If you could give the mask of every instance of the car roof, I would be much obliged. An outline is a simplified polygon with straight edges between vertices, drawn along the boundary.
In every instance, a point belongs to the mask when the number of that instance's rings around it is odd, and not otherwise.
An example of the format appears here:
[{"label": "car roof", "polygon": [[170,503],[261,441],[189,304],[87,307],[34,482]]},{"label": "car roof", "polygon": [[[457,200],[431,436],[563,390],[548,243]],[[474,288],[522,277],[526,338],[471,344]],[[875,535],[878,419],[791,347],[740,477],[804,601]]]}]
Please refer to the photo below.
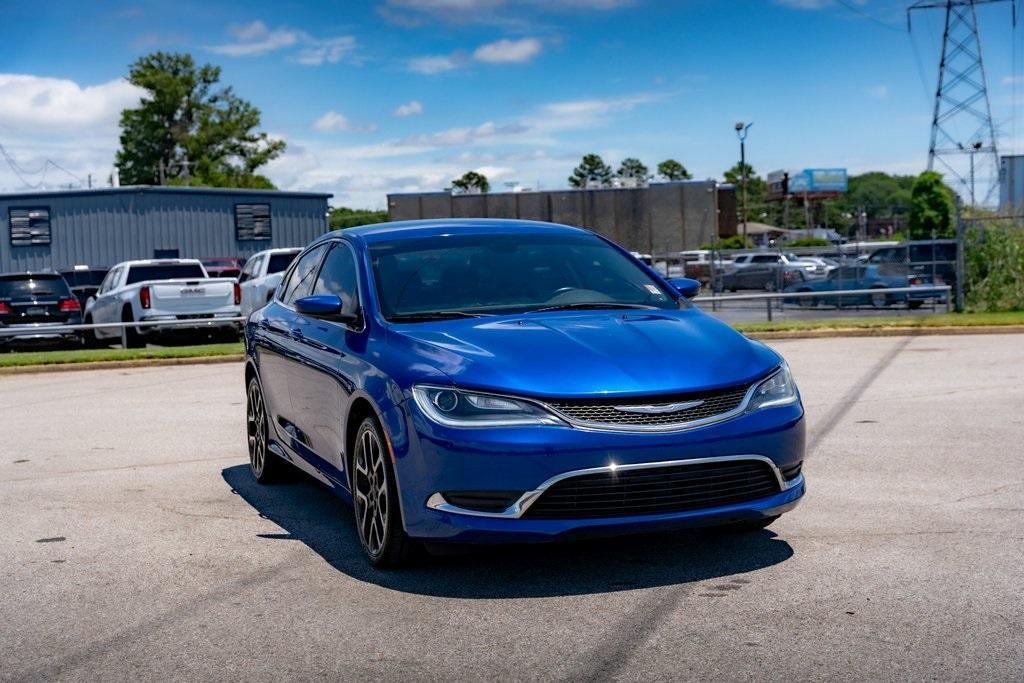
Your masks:
[{"label": "car roof", "polygon": [[358,237],[368,243],[372,243],[396,239],[408,239],[439,236],[453,233],[464,234],[514,233],[521,234],[586,234],[591,232],[581,228],[539,221],[504,219],[476,219],[444,218],[436,219],[403,221],[382,223],[343,229],[324,235],[321,240],[346,235]]},{"label": "car roof", "polygon": [[17,279],[31,279],[36,277],[55,278],[62,278],[61,274],[51,270],[44,270],[42,271],[10,272],[6,273],[0,273],[0,279],[8,280]]}]

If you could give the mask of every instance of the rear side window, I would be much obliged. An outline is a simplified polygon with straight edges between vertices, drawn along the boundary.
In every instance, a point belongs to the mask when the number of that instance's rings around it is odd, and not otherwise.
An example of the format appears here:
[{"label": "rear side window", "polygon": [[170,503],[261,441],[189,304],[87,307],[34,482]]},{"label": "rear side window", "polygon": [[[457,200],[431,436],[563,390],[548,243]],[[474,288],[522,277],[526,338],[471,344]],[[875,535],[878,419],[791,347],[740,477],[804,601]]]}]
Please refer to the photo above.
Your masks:
[{"label": "rear side window", "polygon": [[312,288],[319,264],[327,245],[320,245],[305,253],[298,261],[290,273],[286,283],[282,290],[281,301],[288,304],[297,299],[308,295]]},{"label": "rear side window", "polygon": [[752,262],[757,263],[774,263],[778,262],[779,258],[777,255],[758,255],[751,258]]},{"label": "rear side window", "polygon": [[294,253],[275,253],[270,255],[267,271],[268,275],[286,270],[294,260],[299,252]]},{"label": "rear side window", "polygon": [[199,264],[165,264],[161,265],[146,265],[130,266],[126,281],[127,285],[150,280],[185,279],[204,279],[207,275]]},{"label": "rear side window", "polygon": [[39,275],[27,276],[0,279],[0,299],[15,299],[45,297],[70,297],[70,291],[64,279],[58,275]]}]

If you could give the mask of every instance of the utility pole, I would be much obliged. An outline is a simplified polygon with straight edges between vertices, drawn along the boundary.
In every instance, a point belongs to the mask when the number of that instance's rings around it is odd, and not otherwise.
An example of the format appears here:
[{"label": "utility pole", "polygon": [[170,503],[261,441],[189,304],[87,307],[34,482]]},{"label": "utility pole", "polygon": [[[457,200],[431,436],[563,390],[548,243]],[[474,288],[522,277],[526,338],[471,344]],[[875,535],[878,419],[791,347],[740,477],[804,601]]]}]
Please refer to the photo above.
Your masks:
[{"label": "utility pole", "polygon": [[162,157],[159,161],[159,182],[160,186],[164,186],[166,184],[165,173],[165,165]]},{"label": "utility pole", "polygon": [[753,125],[753,122],[746,124],[738,121],[735,125],[735,130],[739,139],[741,156],[740,164],[741,174],[741,209],[743,245],[746,249],[748,232],[747,227],[747,169],[745,159],[745,140],[750,127]]},{"label": "utility pole", "polygon": [[[971,154],[972,167],[974,154],[984,151],[988,173],[985,201],[989,201],[997,185],[999,160],[982,56],[975,5],[1011,1],[1014,27],[1016,23],[1016,0],[920,0],[908,6],[907,15],[908,32],[911,28],[911,12],[915,10],[945,9],[945,23],[931,128],[928,163],[928,170],[940,170],[961,191],[970,190],[973,195],[973,180],[964,177],[962,160],[959,164],[956,159],[965,153]],[[956,139],[957,130],[975,131],[969,137],[970,149]]]}]

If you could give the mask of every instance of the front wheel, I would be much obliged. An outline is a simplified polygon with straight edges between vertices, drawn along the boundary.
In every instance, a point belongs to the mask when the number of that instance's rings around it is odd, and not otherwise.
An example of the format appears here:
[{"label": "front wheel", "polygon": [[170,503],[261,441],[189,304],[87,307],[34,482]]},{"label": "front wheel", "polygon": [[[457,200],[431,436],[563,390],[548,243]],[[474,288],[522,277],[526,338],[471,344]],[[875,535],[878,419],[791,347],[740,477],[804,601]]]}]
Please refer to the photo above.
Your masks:
[{"label": "front wheel", "polygon": [[888,302],[886,293],[874,293],[870,295],[870,302],[872,306],[877,309],[884,308]]},{"label": "front wheel", "polygon": [[373,565],[381,568],[399,566],[407,562],[411,555],[412,542],[403,530],[396,485],[388,451],[379,425],[374,418],[365,418],[361,424],[356,437],[352,471],[352,488],[356,529],[364,551]]}]

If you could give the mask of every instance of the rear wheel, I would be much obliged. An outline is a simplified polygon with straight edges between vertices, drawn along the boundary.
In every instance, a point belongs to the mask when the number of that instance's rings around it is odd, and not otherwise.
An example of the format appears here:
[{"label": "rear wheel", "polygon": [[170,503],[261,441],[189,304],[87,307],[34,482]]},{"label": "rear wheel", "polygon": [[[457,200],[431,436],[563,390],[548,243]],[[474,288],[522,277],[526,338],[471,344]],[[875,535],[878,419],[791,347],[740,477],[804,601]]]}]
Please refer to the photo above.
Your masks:
[{"label": "rear wheel", "polygon": [[[84,329],[82,335],[83,345],[87,348],[99,348],[101,345],[97,337],[94,329]],[[91,315],[84,318],[84,323],[90,325],[94,322]]]},{"label": "rear wheel", "polygon": [[[803,296],[797,298],[797,302],[801,307],[812,308],[817,307],[817,298],[810,296]],[[797,291],[801,292],[809,292],[814,291],[808,288],[804,288]]]},{"label": "rear wheel", "polygon": [[247,401],[246,418],[247,438],[251,472],[257,481],[262,484],[272,483],[280,479],[284,468],[284,463],[268,449],[268,425],[266,408],[260,385],[256,377],[252,377],[249,382],[247,390]]},{"label": "rear wheel", "polygon": [[908,306],[911,310],[915,310],[921,308],[924,302],[920,300],[912,300],[908,302]]},{"label": "rear wheel", "polygon": [[352,470],[352,486],[355,521],[358,535],[367,557],[377,567],[395,567],[406,563],[411,556],[412,542],[405,533],[402,524],[397,489],[388,451],[380,427],[374,418],[367,417],[361,424],[356,436]]},{"label": "rear wheel", "polygon": [[888,303],[887,295],[884,293],[872,293],[870,296],[870,302],[872,306],[877,309],[885,307]]},{"label": "rear wheel", "polygon": [[[137,327],[129,326],[125,328],[124,337],[124,347],[130,349],[145,347],[145,342]],[[122,316],[122,322],[127,323],[135,322],[130,308],[126,307],[123,311]]]}]

